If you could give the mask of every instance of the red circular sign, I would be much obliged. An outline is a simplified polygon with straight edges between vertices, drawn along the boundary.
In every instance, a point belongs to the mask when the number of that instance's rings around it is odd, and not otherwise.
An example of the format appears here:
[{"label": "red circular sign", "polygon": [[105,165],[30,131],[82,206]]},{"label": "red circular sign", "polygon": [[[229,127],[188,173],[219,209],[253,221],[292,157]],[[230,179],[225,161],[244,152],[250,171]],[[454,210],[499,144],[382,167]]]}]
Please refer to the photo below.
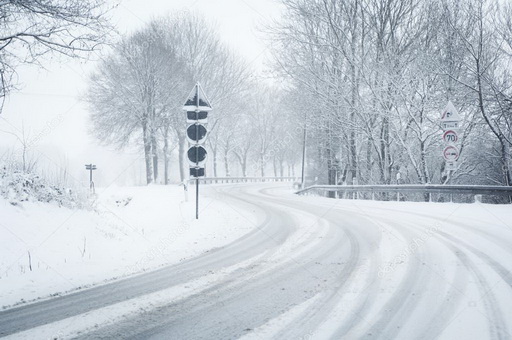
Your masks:
[{"label": "red circular sign", "polygon": [[454,146],[448,146],[444,149],[443,154],[443,156],[446,161],[456,161],[459,157],[459,150]]},{"label": "red circular sign", "polygon": [[456,132],[452,130],[447,130],[443,135],[443,140],[447,143],[456,143],[458,139],[458,136]]}]

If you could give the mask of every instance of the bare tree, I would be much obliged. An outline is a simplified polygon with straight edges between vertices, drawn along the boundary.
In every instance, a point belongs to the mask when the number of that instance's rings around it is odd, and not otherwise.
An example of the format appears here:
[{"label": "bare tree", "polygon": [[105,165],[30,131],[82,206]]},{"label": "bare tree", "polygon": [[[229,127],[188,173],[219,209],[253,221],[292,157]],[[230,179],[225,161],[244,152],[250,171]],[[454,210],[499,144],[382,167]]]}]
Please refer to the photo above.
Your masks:
[{"label": "bare tree", "polygon": [[482,159],[474,156],[478,139],[490,133],[481,129],[484,123],[489,129],[491,134],[500,145],[504,183],[509,183],[511,83],[508,68],[512,54],[512,33],[511,5],[494,0],[469,0],[454,2],[419,0],[351,0],[347,1],[321,0],[281,0],[285,9],[283,18],[265,29],[269,33],[277,74],[288,81],[288,91],[298,98],[307,98],[308,103],[301,103],[306,114],[296,116],[309,130],[308,146],[315,168],[326,172],[321,178],[327,183],[350,182],[353,177],[365,182],[391,183],[399,169],[407,182],[427,183],[433,181],[445,182],[450,179],[443,174],[444,164],[439,154],[441,129],[438,122],[440,113],[448,100],[455,101],[465,117],[461,134],[460,150],[464,152],[453,180],[478,176],[479,168],[472,165],[470,159]]},{"label": "bare tree", "polygon": [[106,40],[106,36],[112,29],[108,22],[107,14],[109,9],[102,0],[51,0],[47,1],[37,0],[1,0],[0,5],[0,23],[2,27],[2,33],[0,37],[0,97],[3,101],[6,95],[14,86],[13,78],[19,65],[29,63],[37,63],[41,66],[41,57],[49,53],[55,53],[70,57],[86,56]]},{"label": "bare tree", "polygon": [[153,20],[147,26],[121,41],[110,56],[104,60],[92,77],[89,92],[87,97],[92,110],[93,133],[103,142],[116,145],[121,148],[133,142],[142,142],[145,158],[147,184],[158,180],[159,156],[162,148],[164,160],[164,182],[169,183],[168,165],[170,149],[175,148],[168,144],[173,140],[178,147],[180,177],[182,181],[187,179],[185,153],[187,141],[186,136],[186,116],[182,110],[183,102],[195,82],[199,80],[205,88],[216,111],[210,122],[215,128],[217,119],[230,113],[230,102],[242,86],[248,71],[243,63],[221,43],[213,27],[198,15],[183,16],[172,15],[167,17]]}]

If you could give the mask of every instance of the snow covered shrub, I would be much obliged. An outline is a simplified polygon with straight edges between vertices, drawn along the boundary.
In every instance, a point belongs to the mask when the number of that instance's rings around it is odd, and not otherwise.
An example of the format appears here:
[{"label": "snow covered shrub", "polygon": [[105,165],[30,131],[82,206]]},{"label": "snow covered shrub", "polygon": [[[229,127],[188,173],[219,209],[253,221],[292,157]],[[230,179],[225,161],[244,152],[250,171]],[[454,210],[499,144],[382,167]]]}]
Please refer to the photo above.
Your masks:
[{"label": "snow covered shrub", "polygon": [[19,170],[9,170],[5,166],[0,169],[0,196],[8,200],[11,204],[16,205],[22,202],[36,202],[55,203],[61,206],[72,208],[90,208],[90,204],[87,198],[87,194],[73,189],[60,187],[52,185],[36,174],[24,172]]}]

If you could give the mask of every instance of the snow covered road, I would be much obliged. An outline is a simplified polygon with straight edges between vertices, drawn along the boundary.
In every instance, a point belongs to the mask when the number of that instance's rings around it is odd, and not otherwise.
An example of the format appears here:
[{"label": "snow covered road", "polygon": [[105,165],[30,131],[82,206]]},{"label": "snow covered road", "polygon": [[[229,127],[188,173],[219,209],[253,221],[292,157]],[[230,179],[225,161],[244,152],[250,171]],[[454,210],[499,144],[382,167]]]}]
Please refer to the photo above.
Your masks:
[{"label": "snow covered road", "polygon": [[128,338],[139,339],[229,339],[233,338],[326,339],[511,339],[512,330],[512,208],[508,206],[356,201],[294,196],[287,184],[265,184],[210,186],[210,190],[241,216],[253,227],[252,231],[234,242],[195,258],[154,271],[72,294],[0,312],[0,336],[11,338],[71,338],[94,339]]}]

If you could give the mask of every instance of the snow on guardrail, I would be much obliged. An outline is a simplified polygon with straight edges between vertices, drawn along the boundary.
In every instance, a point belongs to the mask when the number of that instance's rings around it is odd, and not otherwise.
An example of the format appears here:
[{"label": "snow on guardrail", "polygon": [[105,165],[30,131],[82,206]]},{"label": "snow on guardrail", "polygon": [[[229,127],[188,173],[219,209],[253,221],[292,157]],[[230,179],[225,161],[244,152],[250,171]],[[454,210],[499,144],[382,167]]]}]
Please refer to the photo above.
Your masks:
[{"label": "snow on guardrail", "polygon": [[[334,197],[341,193],[351,193],[357,196],[352,198],[359,198],[359,194],[368,193],[372,194],[372,199],[375,199],[375,194],[381,194],[396,193],[399,201],[401,194],[409,193],[414,194],[426,194],[429,202],[431,199],[430,194],[446,194],[450,195],[450,202],[452,199],[452,195],[471,195],[475,196],[475,201],[481,201],[481,195],[487,195],[507,197],[510,204],[512,197],[512,186],[498,186],[476,185],[451,185],[429,184],[412,184],[408,185],[312,185],[295,193],[301,195],[314,192],[316,193],[321,192],[334,193]],[[406,200],[403,196],[401,200]]]},{"label": "snow on guardrail", "polygon": [[278,182],[293,181],[297,181],[299,178],[291,176],[289,177],[210,177],[200,178],[201,185],[202,184],[228,183],[239,183],[260,182]]}]

